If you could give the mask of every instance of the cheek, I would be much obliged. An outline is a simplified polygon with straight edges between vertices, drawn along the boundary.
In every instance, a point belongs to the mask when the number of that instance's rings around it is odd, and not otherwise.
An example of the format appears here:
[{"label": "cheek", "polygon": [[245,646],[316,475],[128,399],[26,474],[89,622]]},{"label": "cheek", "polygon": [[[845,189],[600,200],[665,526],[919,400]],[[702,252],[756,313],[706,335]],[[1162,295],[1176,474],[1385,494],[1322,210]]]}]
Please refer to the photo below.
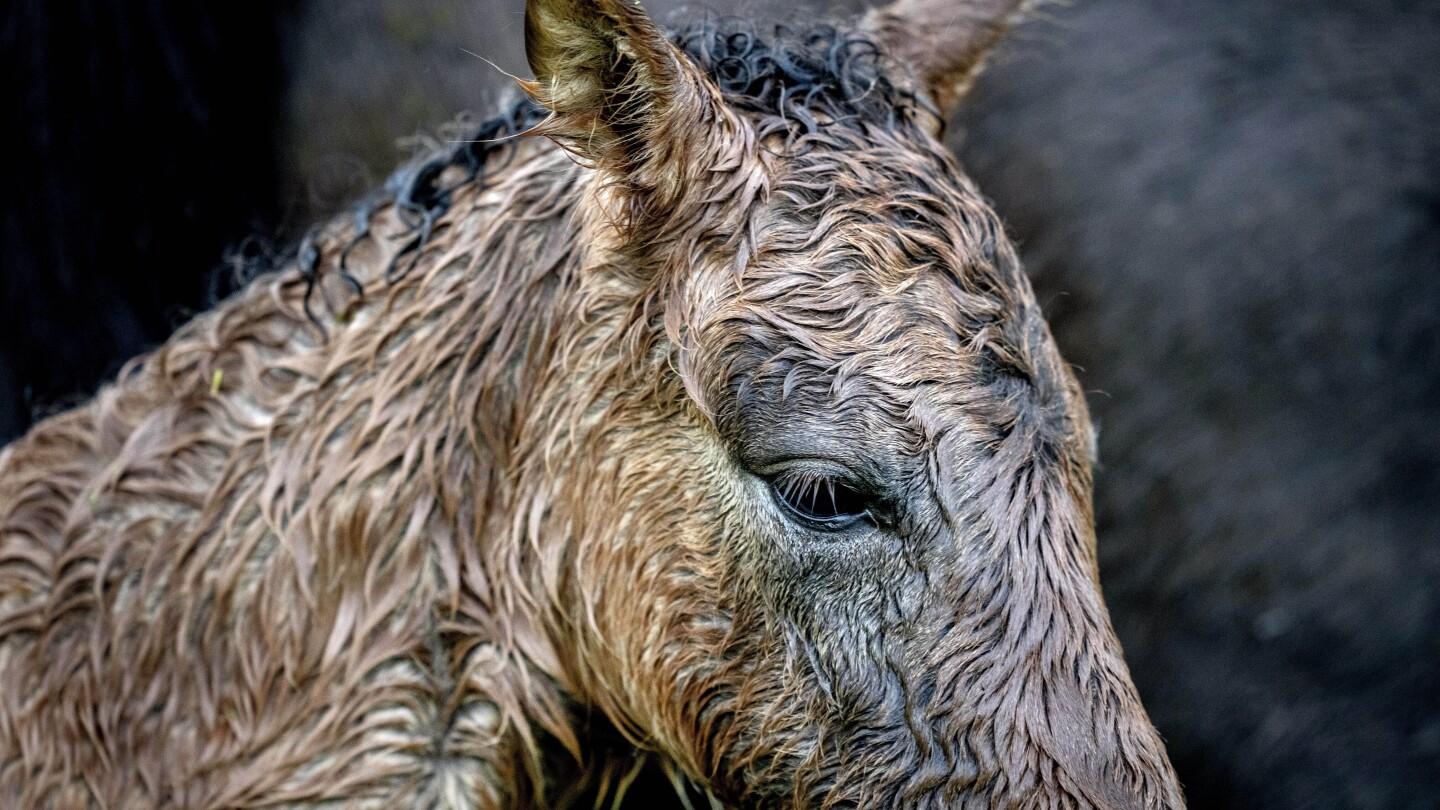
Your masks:
[{"label": "cheek", "polygon": [[678,695],[692,692],[683,685],[714,669],[731,632],[732,621],[724,586],[728,570],[714,530],[718,520],[714,499],[709,496],[710,457],[691,442],[670,435],[614,442],[608,451],[615,460],[609,484],[587,487],[591,513],[606,516],[583,521],[571,542],[571,552],[562,575],[568,585],[562,590],[563,625],[573,661],[575,689],[623,725],[631,724],[663,736]]}]

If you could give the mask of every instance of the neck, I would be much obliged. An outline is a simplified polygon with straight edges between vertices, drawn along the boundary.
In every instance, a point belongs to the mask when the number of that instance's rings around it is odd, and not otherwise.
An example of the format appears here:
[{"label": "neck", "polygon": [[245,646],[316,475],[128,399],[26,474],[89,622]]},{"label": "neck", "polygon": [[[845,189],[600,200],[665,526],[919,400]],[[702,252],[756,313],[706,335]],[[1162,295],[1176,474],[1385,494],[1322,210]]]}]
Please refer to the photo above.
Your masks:
[{"label": "neck", "polygon": [[[577,270],[583,262],[573,211],[587,173],[546,143],[525,147],[514,167],[490,181],[460,189],[412,268],[400,279],[383,277],[399,222],[382,211],[367,242],[351,254],[365,262],[354,271],[365,292],[345,325],[334,330],[324,372],[318,376],[306,443],[315,448],[299,467],[328,469],[318,448],[333,448],[340,468],[310,485],[311,517],[330,530],[308,533],[317,545],[349,539],[354,551],[335,556],[393,568],[413,604],[394,613],[413,614],[417,632],[428,639],[429,666],[438,705],[472,706],[483,723],[469,733],[493,736],[493,751],[456,750],[456,761],[480,756],[505,785],[541,785],[557,766],[546,758],[556,743],[580,757],[580,742],[545,606],[555,602],[545,575],[560,552],[558,542],[537,536],[548,499],[523,482],[518,467],[534,463],[538,433],[555,418],[546,395],[562,383],[577,319],[584,309]],[[463,734],[464,709],[449,719],[452,739],[476,740]],[[337,581],[317,565],[312,580]],[[342,228],[331,249],[349,242]],[[357,514],[374,516],[357,525]]]},{"label": "neck", "polygon": [[[48,421],[0,455],[0,504],[9,504],[0,552],[54,573],[43,587],[14,588],[0,576],[0,600],[10,624],[0,625],[0,677],[31,710],[0,702],[0,713],[27,718],[24,733],[74,755],[36,750],[34,785],[87,784],[102,771],[104,805],[152,804],[169,791],[243,804],[246,790],[338,799],[372,790],[447,791],[466,784],[480,806],[510,806],[526,799],[492,787],[540,785],[548,739],[580,753],[530,568],[514,466],[556,358],[576,307],[575,223],[570,215],[584,173],[547,145],[524,145],[511,169],[453,192],[452,204],[403,278],[384,278],[407,228],[393,208],[376,209],[363,240],[345,218],[318,232],[319,268],[335,268],[345,252],[351,281],[331,269],[320,273],[306,313],[306,281],[297,268],[260,278],[127,369],[86,407]],[[137,779],[183,759],[191,765],[185,786],[171,786]],[[103,727],[87,737],[72,718],[103,705]],[[29,618],[50,628],[41,636],[11,633]]]}]

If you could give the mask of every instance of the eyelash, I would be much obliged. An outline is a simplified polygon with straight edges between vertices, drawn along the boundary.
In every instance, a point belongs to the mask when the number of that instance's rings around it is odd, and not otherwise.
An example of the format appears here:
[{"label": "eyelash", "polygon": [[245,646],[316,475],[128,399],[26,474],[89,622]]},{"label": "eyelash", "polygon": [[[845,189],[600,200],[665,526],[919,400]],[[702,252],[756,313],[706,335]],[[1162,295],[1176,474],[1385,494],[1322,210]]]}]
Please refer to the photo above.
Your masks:
[{"label": "eyelash", "polygon": [[785,511],[806,525],[826,531],[840,531],[862,520],[873,520],[870,501],[859,488],[836,476],[802,470],[782,472],[770,478],[769,483],[775,499]]}]

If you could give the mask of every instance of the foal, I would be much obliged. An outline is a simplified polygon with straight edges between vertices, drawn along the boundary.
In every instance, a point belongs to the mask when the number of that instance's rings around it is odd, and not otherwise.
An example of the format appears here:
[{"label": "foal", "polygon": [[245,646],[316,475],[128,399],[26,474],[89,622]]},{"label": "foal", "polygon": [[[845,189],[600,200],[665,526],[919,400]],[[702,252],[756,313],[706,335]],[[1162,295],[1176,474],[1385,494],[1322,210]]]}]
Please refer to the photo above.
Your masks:
[{"label": "foal", "polygon": [[[403,170],[377,197],[307,238],[290,267],[262,277],[128,367],[89,404],[44,422],[0,456],[0,793],[24,807],[536,807],[569,805],[584,789],[620,787],[647,758],[727,807],[1183,807],[1178,785],[1127,674],[1098,590],[1090,500],[1091,432],[1079,386],[1057,352],[1003,229],[936,137],[941,123],[1017,10],[1017,2],[902,0],[848,28],[760,36],[744,26],[710,21],[667,39],[630,0],[529,0],[525,26],[532,96],[457,149]],[[502,148],[488,142],[523,130],[536,137]]]}]

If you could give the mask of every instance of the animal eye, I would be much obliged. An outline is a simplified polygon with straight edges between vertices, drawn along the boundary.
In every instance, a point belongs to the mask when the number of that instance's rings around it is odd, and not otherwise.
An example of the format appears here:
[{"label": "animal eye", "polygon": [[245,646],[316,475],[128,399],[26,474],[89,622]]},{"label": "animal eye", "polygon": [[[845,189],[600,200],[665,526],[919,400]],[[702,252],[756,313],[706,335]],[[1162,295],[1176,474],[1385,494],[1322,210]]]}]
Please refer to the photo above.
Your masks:
[{"label": "animal eye", "polygon": [[838,531],[870,516],[870,509],[867,497],[855,487],[835,476],[802,472],[791,472],[777,475],[770,480],[772,492],[783,508],[806,524],[828,531]]}]

